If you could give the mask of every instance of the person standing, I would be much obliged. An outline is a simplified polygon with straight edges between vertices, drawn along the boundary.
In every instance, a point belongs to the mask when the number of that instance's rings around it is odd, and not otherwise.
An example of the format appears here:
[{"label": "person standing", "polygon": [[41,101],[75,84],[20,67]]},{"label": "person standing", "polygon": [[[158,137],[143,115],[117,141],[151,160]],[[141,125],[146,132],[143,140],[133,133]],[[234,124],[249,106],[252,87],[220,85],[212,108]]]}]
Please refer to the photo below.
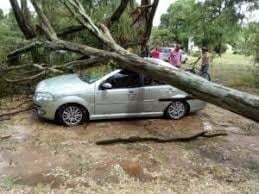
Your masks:
[{"label": "person standing", "polygon": [[182,55],[180,51],[180,46],[178,45],[176,45],[175,49],[172,51],[171,52],[169,56],[169,60],[170,64],[171,64],[176,67],[180,68],[181,66],[181,59]]},{"label": "person standing", "polygon": [[151,51],[150,56],[153,58],[158,58],[159,60],[160,56],[159,48],[157,47]]},{"label": "person standing", "polygon": [[198,63],[198,62],[201,58],[201,66],[200,75],[205,74],[203,73],[208,74],[210,62],[210,53],[208,52],[208,48],[206,47],[202,47],[201,51],[201,55],[200,56],[195,63],[195,64]]}]

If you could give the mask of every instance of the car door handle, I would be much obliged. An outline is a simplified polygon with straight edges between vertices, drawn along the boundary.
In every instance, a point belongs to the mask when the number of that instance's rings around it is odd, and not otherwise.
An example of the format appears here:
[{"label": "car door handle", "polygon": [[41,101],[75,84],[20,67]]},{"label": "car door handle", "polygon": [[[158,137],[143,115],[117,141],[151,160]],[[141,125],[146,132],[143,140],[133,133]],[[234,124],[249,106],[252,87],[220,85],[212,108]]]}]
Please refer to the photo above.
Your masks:
[{"label": "car door handle", "polygon": [[133,91],[129,91],[128,94],[131,95],[135,95],[137,94]]},{"label": "car door handle", "polygon": [[172,92],[177,91],[175,89],[171,88],[167,90],[170,92]]}]

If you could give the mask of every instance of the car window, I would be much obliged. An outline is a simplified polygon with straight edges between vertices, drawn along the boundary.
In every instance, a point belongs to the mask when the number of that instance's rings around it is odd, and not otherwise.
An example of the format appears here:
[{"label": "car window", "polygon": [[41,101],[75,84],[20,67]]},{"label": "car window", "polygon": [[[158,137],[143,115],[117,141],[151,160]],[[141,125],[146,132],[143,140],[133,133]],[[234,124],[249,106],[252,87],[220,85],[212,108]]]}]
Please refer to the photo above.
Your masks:
[{"label": "car window", "polygon": [[160,48],[160,52],[163,53],[170,53],[171,51],[171,49],[169,48]]},{"label": "car window", "polygon": [[141,86],[141,82],[139,74],[138,74],[134,72],[124,70],[116,74],[109,78],[108,79],[106,82],[110,83],[112,85],[112,89],[127,88],[132,88],[139,87]]},{"label": "car window", "polygon": [[85,70],[80,71],[78,75],[81,80],[85,82],[90,84],[93,83],[101,78],[105,75],[113,71],[115,69],[112,66],[108,65],[102,65],[104,66],[99,66],[85,69]]},{"label": "car window", "polygon": [[144,86],[153,86],[166,85],[166,83],[162,81],[155,80],[147,76],[144,76],[143,83],[144,81]]}]

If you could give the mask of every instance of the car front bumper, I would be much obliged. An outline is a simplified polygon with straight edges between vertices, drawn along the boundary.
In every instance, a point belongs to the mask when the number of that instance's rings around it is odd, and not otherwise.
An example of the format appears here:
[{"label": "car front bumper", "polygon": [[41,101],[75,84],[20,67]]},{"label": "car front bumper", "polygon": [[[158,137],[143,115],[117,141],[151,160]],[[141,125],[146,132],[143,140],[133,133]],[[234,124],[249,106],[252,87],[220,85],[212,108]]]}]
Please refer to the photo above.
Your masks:
[{"label": "car front bumper", "polygon": [[56,102],[44,101],[39,101],[41,102],[35,101],[34,97],[33,99],[33,102],[35,107],[37,111],[37,115],[40,117],[51,120],[54,120],[55,119],[55,115],[56,113],[57,107],[55,103]]}]

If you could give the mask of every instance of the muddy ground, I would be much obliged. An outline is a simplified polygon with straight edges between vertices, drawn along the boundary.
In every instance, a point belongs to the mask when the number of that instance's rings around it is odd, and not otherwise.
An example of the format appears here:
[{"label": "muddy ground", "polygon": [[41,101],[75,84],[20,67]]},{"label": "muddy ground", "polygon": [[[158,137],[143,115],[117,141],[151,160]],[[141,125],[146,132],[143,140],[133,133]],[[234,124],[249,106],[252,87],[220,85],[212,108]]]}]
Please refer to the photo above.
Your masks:
[{"label": "muddy ground", "polygon": [[[59,126],[54,123],[38,119],[33,111],[17,114],[9,120],[0,122],[0,193],[65,193],[117,193],[224,193],[259,193],[259,124],[212,105],[208,105],[205,109],[195,114],[190,115],[180,121],[172,121],[160,118],[156,119],[116,120],[90,122],[77,127],[70,128]],[[219,130],[227,130],[229,136],[222,136],[208,139],[202,138],[189,142],[166,143],[162,144],[152,142],[129,144],[120,144],[105,146],[98,146],[94,143],[99,140],[115,138],[126,138],[131,136],[167,138],[172,137],[188,136],[204,130]],[[22,103],[23,99],[18,98],[8,103],[2,101],[1,110],[15,108]]]}]

